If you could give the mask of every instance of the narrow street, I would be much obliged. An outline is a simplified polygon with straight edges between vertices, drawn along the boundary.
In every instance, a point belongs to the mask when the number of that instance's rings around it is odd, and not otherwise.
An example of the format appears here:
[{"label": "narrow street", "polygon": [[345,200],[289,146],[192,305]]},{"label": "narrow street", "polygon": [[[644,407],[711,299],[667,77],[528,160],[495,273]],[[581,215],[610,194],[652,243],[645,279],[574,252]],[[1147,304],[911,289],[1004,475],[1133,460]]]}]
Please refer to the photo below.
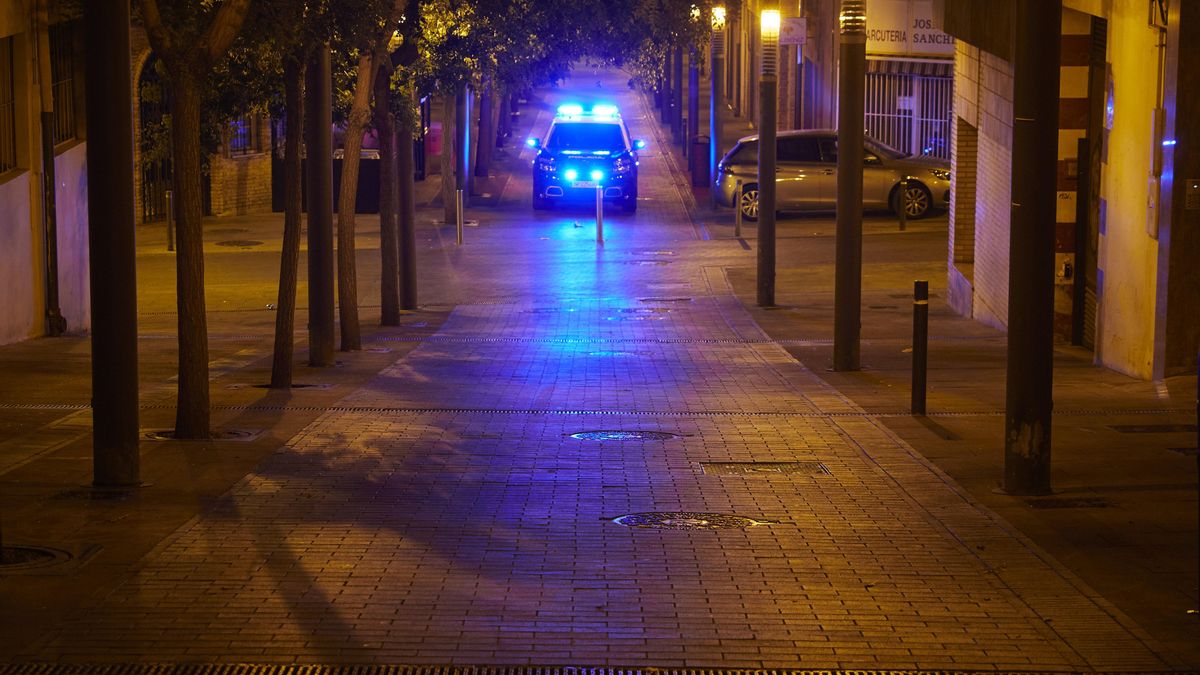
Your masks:
[{"label": "narrow street", "polygon": [[[594,209],[586,205],[530,210],[529,149],[512,144],[498,163],[498,190],[470,209],[463,247],[455,246],[453,227],[431,225],[441,207],[419,210],[421,310],[394,329],[377,328],[377,309],[364,309],[367,350],[338,356],[344,367],[300,373],[298,381],[329,386],[284,396],[256,388],[268,368],[279,245],[274,219],[210,237],[209,294],[214,350],[215,423],[222,428],[267,429],[252,452],[228,443],[143,442],[149,485],[132,501],[66,501],[53,495],[87,481],[86,440],[9,460],[0,476],[6,537],[85,531],[104,547],[68,578],[0,576],[0,595],[30,612],[29,626],[0,640],[9,660],[79,663],[164,663],[183,662],[622,666],[733,668],[1155,671],[1180,667],[1144,630],[904,441],[896,431],[804,365],[763,328],[738,297],[754,279],[754,239],[733,239],[727,225],[694,220],[648,103],[615,71],[580,70],[560,88],[539,90],[522,115],[521,133],[543,135],[559,102],[607,100],[620,106],[634,138],[645,139],[638,213],[605,213],[603,245],[596,243]],[[173,262],[147,229],[140,244],[144,428],[168,426],[172,398]],[[829,292],[829,272],[828,217],[782,219],[781,293],[793,309]],[[935,216],[897,238],[867,294],[894,290],[946,251],[944,218]],[[360,223],[360,299],[377,305],[378,256],[370,217]],[[61,387],[38,394],[40,403],[86,404],[87,388],[63,375]],[[158,524],[120,512],[168,503]],[[868,236],[892,236],[887,216],[868,216]],[[55,620],[43,608],[64,598],[75,607]],[[86,364],[86,340],[61,357]],[[213,494],[172,491],[194,478]],[[132,536],[144,550],[114,553]],[[240,248],[215,244],[244,237],[256,243]],[[21,404],[14,390],[0,392],[4,403]],[[44,410],[43,426],[67,413]],[[5,441],[33,431],[11,427]],[[825,338],[815,319],[809,337]]]}]

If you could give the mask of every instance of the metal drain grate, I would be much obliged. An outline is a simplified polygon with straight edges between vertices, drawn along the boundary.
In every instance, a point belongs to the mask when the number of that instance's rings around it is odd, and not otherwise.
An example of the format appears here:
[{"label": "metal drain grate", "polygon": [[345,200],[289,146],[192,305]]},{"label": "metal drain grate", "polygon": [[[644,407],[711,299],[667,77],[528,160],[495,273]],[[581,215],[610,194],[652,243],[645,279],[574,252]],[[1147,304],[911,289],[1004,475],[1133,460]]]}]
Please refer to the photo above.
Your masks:
[{"label": "metal drain grate", "polygon": [[1170,447],[1169,450],[1176,453],[1187,456],[1194,456],[1199,452],[1198,448],[1194,447]]},{"label": "metal drain grate", "polygon": [[1109,428],[1120,433],[1193,433],[1197,432],[1197,425],[1193,424],[1155,424],[1151,425],[1109,425]]},{"label": "metal drain grate", "polygon": [[216,245],[227,247],[240,247],[245,248],[262,245],[263,241],[251,240],[227,240],[225,241],[216,242]]},{"label": "metal drain grate", "polygon": [[147,440],[158,441],[171,441],[178,440],[184,442],[248,442],[258,439],[265,431],[261,429],[233,429],[213,430],[208,439],[176,439],[174,430],[169,429],[165,430],[151,430],[143,432],[142,437]]},{"label": "metal drain grate", "polygon": [[639,356],[640,352],[612,350],[600,350],[598,351],[587,352],[589,356],[605,357],[626,357]]},{"label": "metal drain grate", "polygon": [[639,298],[638,301],[644,303],[683,303],[692,302],[693,298],[689,297],[649,297],[645,298]]},{"label": "metal drain grate", "polygon": [[828,469],[820,461],[794,461],[790,462],[701,462],[703,474],[710,475],[731,476],[773,474],[790,474],[829,475]]},{"label": "metal drain grate", "polygon": [[[644,668],[568,666],[414,666],[368,664],[352,665],[284,664],[255,664],[235,663],[213,664],[196,663],[182,664],[108,664],[100,665],[52,663],[0,664],[0,675],[917,675],[937,673],[944,675],[949,671],[890,670],[797,670],[775,669],[742,670],[714,668],[695,669],[675,668]],[[1005,671],[988,671],[1003,675]]]},{"label": "metal drain grate", "polygon": [[625,515],[612,519],[614,523],[631,528],[689,530],[744,529],[761,525],[772,524],[772,521],[762,521],[737,515],[699,512],[646,512]]},{"label": "metal drain grate", "polygon": [[38,569],[60,564],[70,561],[72,557],[68,552],[56,549],[36,546],[5,546],[0,549],[0,574],[33,569]]},{"label": "metal drain grate", "polygon": [[652,307],[642,308],[624,308],[617,310],[621,313],[628,314],[660,314],[669,313],[673,311],[671,308],[657,307]]},{"label": "metal drain grate", "polygon": [[667,432],[647,430],[599,430],[574,433],[569,436],[579,440],[614,441],[659,440],[668,440],[680,437],[679,434]]},{"label": "metal drain grate", "polygon": [[1092,508],[1107,508],[1113,505],[1106,500],[1098,497],[1051,497],[1049,498],[1038,498],[1026,500],[1030,507],[1037,509],[1069,509]]}]

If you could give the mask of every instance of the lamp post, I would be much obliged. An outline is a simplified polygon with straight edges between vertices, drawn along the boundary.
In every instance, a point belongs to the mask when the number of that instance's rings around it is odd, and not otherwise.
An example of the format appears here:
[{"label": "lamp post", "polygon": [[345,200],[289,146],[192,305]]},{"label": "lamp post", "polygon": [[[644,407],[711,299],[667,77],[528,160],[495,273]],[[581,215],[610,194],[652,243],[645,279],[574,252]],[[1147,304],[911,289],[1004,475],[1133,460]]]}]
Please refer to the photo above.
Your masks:
[{"label": "lamp post", "polygon": [[758,208],[757,305],[764,307],[775,306],[775,294],[776,239],[775,232],[777,153],[776,143],[777,55],[780,24],[780,15],[778,9],[768,9],[761,12],[762,61],[759,104],[760,115],[758,165],[758,187],[759,199]]},{"label": "lamp post", "polygon": [[[722,130],[721,115],[722,84],[724,75],[724,40],[726,21],[726,7],[719,5],[712,8],[711,21],[712,33],[709,108],[710,106],[709,156],[710,184],[715,182],[717,164],[721,157],[720,148]],[[717,207],[715,186],[710,185],[710,204],[714,211]],[[734,207],[741,208],[736,203]]]},{"label": "lamp post", "polygon": [[866,24],[866,0],[842,0],[840,18],[841,37],[839,79],[836,226],[835,261],[834,356],[834,371],[855,371],[860,369],[863,165],[865,113],[864,104]]}]

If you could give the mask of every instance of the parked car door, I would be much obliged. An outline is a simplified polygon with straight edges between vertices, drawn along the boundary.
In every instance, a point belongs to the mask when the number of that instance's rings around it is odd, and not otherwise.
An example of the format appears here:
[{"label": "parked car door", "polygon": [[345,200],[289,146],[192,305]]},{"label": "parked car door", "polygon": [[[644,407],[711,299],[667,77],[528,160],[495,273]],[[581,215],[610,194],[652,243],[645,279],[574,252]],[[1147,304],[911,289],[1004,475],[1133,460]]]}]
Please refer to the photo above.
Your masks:
[{"label": "parked car door", "polygon": [[[889,208],[888,198],[891,188],[895,183],[895,171],[885,166],[880,156],[871,149],[869,145],[865,145],[863,157],[863,204],[866,209]],[[828,205],[824,208],[835,208],[837,188],[836,174],[837,156],[837,136],[822,137],[820,141],[822,158],[833,168],[828,188]]]},{"label": "parked car door", "polygon": [[823,163],[816,136],[781,136],[777,142],[778,154],[777,197],[779,210],[808,210],[824,208],[826,185],[832,176],[830,168]]}]

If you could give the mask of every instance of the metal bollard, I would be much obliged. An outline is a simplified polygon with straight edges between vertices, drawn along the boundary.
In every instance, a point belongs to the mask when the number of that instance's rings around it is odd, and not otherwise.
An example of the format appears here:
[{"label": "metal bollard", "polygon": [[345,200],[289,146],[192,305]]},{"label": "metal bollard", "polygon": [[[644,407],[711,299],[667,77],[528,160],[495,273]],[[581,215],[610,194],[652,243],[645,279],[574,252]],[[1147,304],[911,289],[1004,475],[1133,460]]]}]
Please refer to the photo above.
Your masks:
[{"label": "metal bollard", "polygon": [[604,244],[603,231],[603,186],[597,186],[596,191],[596,240],[598,244]]},{"label": "metal bollard", "polygon": [[735,212],[735,237],[739,238],[742,237],[742,224],[743,218],[741,206],[742,194],[743,189],[741,180],[737,180],[735,186],[734,200]]},{"label": "metal bollard", "polygon": [[175,214],[173,200],[173,191],[165,190],[166,212],[166,225],[167,251],[175,251]]},{"label": "metal bollard", "polygon": [[464,191],[459,188],[456,192],[456,245],[462,245],[464,240]]},{"label": "metal bollard", "polygon": [[907,223],[907,213],[906,209],[907,193],[907,189],[908,183],[907,178],[902,178],[900,182],[899,191],[898,207],[899,227],[899,231],[905,231]]},{"label": "metal bollard", "polygon": [[[1197,359],[1197,389],[1196,404],[1197,426],[1197,446],[1195,455],[1197,476],[1197,490],[1200,495],[1200,350],[1198,350]],[[1200,500],[1197,501],[1197,551],[1200,555]],[[1200,615],[1200,598],[1198,598],[1196,607],[1187,611],[1188,615]],[[1197,578],[1197,582],[1200,583],[1200,557],[1198,557]]]},{"label": "metal bollard", "polygon": [[914,282],[913,333],[911,392],[911,414],[916,415],[926,415],[927,366],[928,344],[928,281],[919,280]]}]

